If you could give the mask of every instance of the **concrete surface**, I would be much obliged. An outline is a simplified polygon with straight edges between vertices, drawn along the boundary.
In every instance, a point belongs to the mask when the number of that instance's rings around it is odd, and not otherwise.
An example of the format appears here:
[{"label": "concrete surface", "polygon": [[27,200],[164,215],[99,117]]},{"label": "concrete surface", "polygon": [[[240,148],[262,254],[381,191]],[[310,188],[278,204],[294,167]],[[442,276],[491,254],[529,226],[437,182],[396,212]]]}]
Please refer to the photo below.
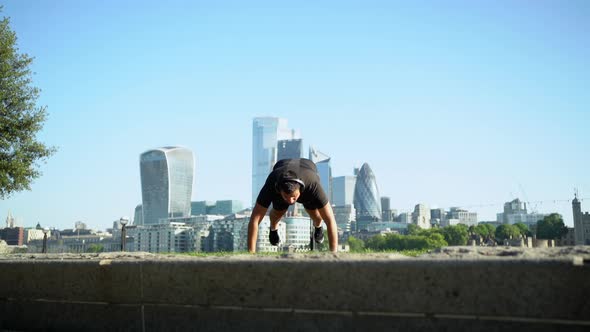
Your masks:
[{"label": "concrete surface", "polygon": [[293,254],[278,256],[246,255],[198,257],[156,255],[144,253],[76,254],[22,254],[0,255],[0,330],[83,330],[160,331],[176,330],[222,331],[245,330],[272,331],[380,330],[409,331],[503,331],[508,330],[563,331],[590,331],[590,246],[549,248],[471,247],[449,247],[415,258],[392,254]]}]

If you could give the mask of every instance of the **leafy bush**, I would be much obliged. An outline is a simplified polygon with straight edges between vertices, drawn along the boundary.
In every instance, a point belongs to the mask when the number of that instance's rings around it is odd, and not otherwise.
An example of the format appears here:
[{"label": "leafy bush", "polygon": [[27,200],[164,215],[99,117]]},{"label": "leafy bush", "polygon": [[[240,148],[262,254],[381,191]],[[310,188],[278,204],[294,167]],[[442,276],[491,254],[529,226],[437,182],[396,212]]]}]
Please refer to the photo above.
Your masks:
[{"label": "leafy bush", "polygon": [[438,232],[431,232],[427,235],[404,235],[394,234],[378,235],[368,239],[366,242],[365,247],[372,250],[379,251],[394,250],[398,251],[411,250],[428,250],[442,247],[448,245],[443,236]]}]

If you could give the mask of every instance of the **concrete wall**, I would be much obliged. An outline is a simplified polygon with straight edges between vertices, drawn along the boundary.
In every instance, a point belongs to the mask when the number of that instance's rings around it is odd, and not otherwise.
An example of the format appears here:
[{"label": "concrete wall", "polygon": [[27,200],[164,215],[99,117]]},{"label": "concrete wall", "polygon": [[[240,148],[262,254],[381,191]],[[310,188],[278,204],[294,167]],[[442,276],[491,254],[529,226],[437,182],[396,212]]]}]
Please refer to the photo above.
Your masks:
[{"label": "concrete wall", "polygon": [[529,260],[516,259],[478,260],[454,260],[383,258],[360,259],[355,256],[314,256],[305,259],[291,258],[248,257],[205,259],[169,259],[143,258],[130,254],[126,257],[107,259],[103,256],[86,259],[60,259],[58,255],[22,260],[0,259],[0,330],[19,330],[176,331],[324,331],[328,330],[435,331],[505,331],[509,330],[552,331],[590,331],[590,267],[587,260]]}]

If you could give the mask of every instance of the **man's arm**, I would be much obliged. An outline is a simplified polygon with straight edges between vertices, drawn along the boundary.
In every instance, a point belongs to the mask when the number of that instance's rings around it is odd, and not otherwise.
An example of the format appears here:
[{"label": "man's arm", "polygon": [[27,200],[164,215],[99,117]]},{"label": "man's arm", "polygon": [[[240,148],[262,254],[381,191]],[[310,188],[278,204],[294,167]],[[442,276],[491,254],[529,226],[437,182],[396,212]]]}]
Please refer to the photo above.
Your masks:
[{"label": "man's arm", "polygon": [[337,226],[331,205],[329,201],[325,206],[317,210],[318,211],[323,220],[326,224],[328,233],[329,243],[330,250],[333,252],[337,252],[338,244],[338,235]]},{"label": "man's arm", "polygon": [[248,230],[248,249],[250,253],[256,253],[256,243],[258,236],[258,228],[259,224],[265,216],[267,210],[268,209],[259,204],[257,202],[252,211],[249,223]]}]

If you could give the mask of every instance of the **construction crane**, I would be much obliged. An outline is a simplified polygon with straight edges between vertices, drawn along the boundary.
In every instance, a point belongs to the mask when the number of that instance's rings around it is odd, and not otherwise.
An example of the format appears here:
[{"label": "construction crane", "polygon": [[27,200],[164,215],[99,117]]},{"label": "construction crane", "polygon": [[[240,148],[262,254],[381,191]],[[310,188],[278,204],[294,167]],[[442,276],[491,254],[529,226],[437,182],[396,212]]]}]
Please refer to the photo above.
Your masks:
[{"label": "construction crane", "polygon": [[519,183],[519,188],[523,197],[523,201],[526,205],[525,206],[525,210],[527,205],[530,209],[531,210],[526,212],[532,214],[534,213],[537,213],[537,210],[536,201],[534,206],[532,205],[527,196],[523,186]]}]

